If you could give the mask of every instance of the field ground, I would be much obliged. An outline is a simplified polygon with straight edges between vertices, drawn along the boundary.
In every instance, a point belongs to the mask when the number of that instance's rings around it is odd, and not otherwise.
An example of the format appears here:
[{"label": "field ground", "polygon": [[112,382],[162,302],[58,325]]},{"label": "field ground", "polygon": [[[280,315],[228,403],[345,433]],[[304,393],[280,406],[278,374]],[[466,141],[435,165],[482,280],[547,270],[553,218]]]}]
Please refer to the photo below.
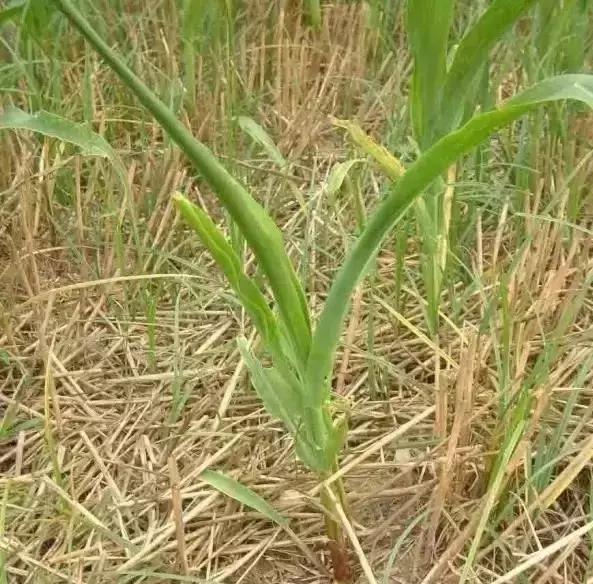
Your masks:
[{"label": "field ground", "polygon": [[[159,128],[63,19],[57,18],[34,40],[7,35],[0,46],[2,99],[29,111],[44,109],[75,121],[88,121],[117,149],[126,166],[134,200],[126,201],[118,177],[106,160],[83,156],[72,147],[25,132],[0,134],[0,583],[212,582],[305,584],[329,581],[317,482],[295,458],[291,441],[278,422],[269,419],[251,387],[235,342],[238,336],[255,339],[251,324],[208,254],[175,214],[170,197],[177,190],[199,202],[222,224],[226,220],[215,199]],[[470,582],[584,583],[592,577],[593,540],[586,525],[593,519],[593,388],[591,203],[590,192],[593,119],[583,107],[555,106],[508,129],[448,173],[452,209],[447,276],[440,301],[439,336],[428,332],[419,224],[413,211],[400,222],[355,295],[336,368],[334,406],[349,411],[351,430],[342,463],[359,551],[352,547],[352,562],[360,583],[368,581],[359,566],[366,559],[379,583],[458,583],[481,518],[486,522],[467,577]],[[385,194],[388,184],[374,164],[361,162],[340,191],[327,187],[335,164],[361,156],[329,117],[353,120],[407,164],[416,156],[406,99],[411,69],[401,2],[328,2],[320,30],[312,30],[291,2],[246,1],[231,18],[212,10],[194,55],[195,100],[182,91],[188,56],[181,43],[182,23],[174,1],[123,2],[103,0],[84,9],[102,34],[248,186],[278,221],[315,313],[319,311],[331,280],[367,211]],[[535,25],[530,15],[494,50],[491,99],[497,103],[540,74],[530,55]],[[204,468],[222,469],[259,493],[291,520],[288,532],[203,483],[198,476]],[[268,132],[287,162],[283,167],[239,128],[237,116],[249,116]],[[524,437],[500,473],[492,469],[500,448],[520,423]],[[455,29],[459,35],[485,2],[461,2]],[[524,412],[519,409],[526,392],[533,398]]]}]

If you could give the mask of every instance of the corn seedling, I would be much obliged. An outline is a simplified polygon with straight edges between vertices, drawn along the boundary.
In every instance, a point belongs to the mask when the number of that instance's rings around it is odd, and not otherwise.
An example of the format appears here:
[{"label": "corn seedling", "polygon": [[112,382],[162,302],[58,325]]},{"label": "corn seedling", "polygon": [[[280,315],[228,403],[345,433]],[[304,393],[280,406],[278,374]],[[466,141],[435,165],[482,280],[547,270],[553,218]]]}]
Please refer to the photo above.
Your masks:
[{"label": "corn seedling", "polygon": [[[163,102],[121,60],[68,0],[52,0],[165,130],[209,184],[252,251],[269,284],[274,301],[273,307],[257,282],[245,273],[240,256],[208,215],[178,192],[173,199],[187,223],[194,229],[219,266],[257,330],[272,366],[265,366],[243,341],[239,349],[250,373],[252,383],[270,415],[282,421],[294,439],[297,456],[319,477],[336,578],[343,581],[350,579],[345,540],[337,511],[347,510],[346,493],[340,480],[323,483],[338,468],[340,451],[347,438],[347,416],[331,405],[331,382],[334,363],[351,296],[368,271],[386,236],[423,193],[425,223],[446,243],[429,242],[432,262],[428,318],[433,335],[438,331],[437,307],[446,250],[437,248],[447,244],[447,215],[455,199],[443,197],[443,175],[460,159],[492,135],[543,104],[571,98],[593,107],[593,76],[573,74],[553,77],[539,82],[494,109],[474,115],[474,86],[491,50],[505,32],[535,1],[522,0],[495,0],[463,38],[451,59],[447,43],[454,1],[410,1],[408,18],[416,67],[412,90],[412,119],[420,154],[394,181],[389,193],[369,216],[334,279],[315,327],[304,291],[285,250],[281,233],[268,213],[224,167],[203,143],[198,141]],[[205,474],[203,479],[279,523],[279,518],[258,500],[250,499],[238,483]],[[526,425],[519,422],[502,450],[496,469],[501,469],[511,459]],[[487,508],[492,508],[502,480],[500,470],[494,473]],[[482,520],[477,533],[486,526]]]}]

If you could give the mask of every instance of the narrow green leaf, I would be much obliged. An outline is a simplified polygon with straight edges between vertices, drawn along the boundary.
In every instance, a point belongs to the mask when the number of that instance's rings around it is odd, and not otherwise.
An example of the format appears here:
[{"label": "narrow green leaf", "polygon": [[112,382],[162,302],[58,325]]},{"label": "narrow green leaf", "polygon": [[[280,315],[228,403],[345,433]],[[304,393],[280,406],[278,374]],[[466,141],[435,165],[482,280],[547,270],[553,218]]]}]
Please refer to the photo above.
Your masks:
[{"label": "narrow green leaf", "polygon": [[280,372],[277,367],[265,368],[251,353],[244,339],[239,339],[239,350],[250,374],[251,382],[258,396],[262,401],[267,412],[272,416],[281,421],[293,436],[297,456],[310,468],[320,472],[327,470],[325,442],[323,440],[317,448],[309,442],[314,433],[309,417],[304,406],[306,397],[303,393],[298,381],[289,371]]},{"label": "narrow green leaf", "polygon": [[570,99],[580,101],[593,108],[593,75],[581,75],[575,74],[554,77],[536,84],[509,101],[499,109],[476,116],[460,129],[442,138],[420,157],[394,186],[388,196],[378,207],[370,218],[365,229],[352,248],[334,280],[316,328],[307,369],[307,384],[322,396],[327,396],[329,379],[342,326],[347,313],[350,297],[369,263],[377,252],[382,241],[415,199],[442,173],[461,156],[470,151],[489,136],[540,105],[552,101]]},{"label": "narrow green leaf", "polygon": [[236,480],[218,471],[206,470],[200,474],[200,479],[219,491],[258,512],[279,525],[284,526],[288,524],[288,520],[283,516],[259,495],[249,488]]},{"label": "narrow green leaf", "polygon": [[306,14],[309,24],[314,28],[320,28],[322,22],[322,18],[320,0],[305,0],[305,4]]},{"label": "narrow green leaf", "polygon": [[330,198],[335,196],[340,190],[350,170],[358,163],[363,162],[361,159],[355,159],[335,164],[331,170],[325,185],[325,191],[329,196]]},{"label": "narrow green leaf", "polygon": [[463,584],[467,581],[477,553],[482,536],[486,528],[492,510],[495,506],[504,483],[506,476],[506,469],[521,439],[525,425],[525,421],[521,420],[516,426],[512,428],[512,432],[505,441],[499,454],[496,469],[490,479],[486,496],[480,514],[480,518],[460,579],[458,584]]},{"label": "narrow green leaf", "polygon": [[332,122],[335,126],[345,129],[356,146],[363,152],[373,158],[386,175],[393,181],[398,180],[405,171],[405,169],[401,162],[390,152],[383,145],[379,144],[364,132],[356,123],[346,120],[333,119]]},{"label": "narrow green leaf", "polygon": [[297,350],[300,361],[304,364],[308,357],[311,339],[311,330],[308,307],[302,286],[286,253],[281,231],[259,203],[249,193],[225,168],[206,146],[197,140],[172,112],[131,70],[102,39],[69,0],[51,0],[94,48],[182,150],[210,185],[219,199],[241,231],[257,258],[269,281],[282,318]]},{"label": "narrow green leaf", "polygon": [[[40,111],[34,114],[30,114],[15,107],[9,106],[0,115],[0,130],[27,130],[77,146],[81,151],[83,155],[107,158],[115,170],[123,188],[127,205],[133,219],[135,215],[135,210],[132,203],[130,189],[124,164],[116,152],[103,137],[93,131],[85,125],[79,124],[45,111]],[[136,223],[133,221],[134,236],[138,242],[138,235],[135,228]]]},{"label": "narrow green leaf", "polygon": [[275,317],[259,287],[243,271],[240,259],[224,235],[216,226],[210,217],[201,209],[192,203],[180,193],[176,193],[173,197],[174,204],[190,227],[196,232],[226,277],[229,283],[252,320],[267,347],[271,350],[276,358],[280,358],[284,352],[281,345],[280,335]]},{"label": "narrow green leaf", "polygon": [[38,42],[52,38],[53,27],[50,26],[51,20],[56,11],[47,0],[27,0],[23,14],[22,25],[32,39]]},{"label": "narrow green leaf", "polygon": [[105,139],[91,130],[86,126],[72,122],[59,116],[43,111],[34,114],[30,114],[15,107],[8,107],[0,116],[0,129],[27,130],[58,139],[78,146],[84,155],[95,156],[100,156],[108,158],[113,162],[120,164],[118,156]]},{"label": "narrow green leaf", "polygon": [[77,146],[81,151],[83,155],[103,157],[108,159],[114,168],[126,194],[126,199],[130,208],[130,212],[134,217],[134,210],[131,206],[129,188],[125,166],[116,152],[104,138],[90,129],[85,125],[79,124],[45,111],[40,111],[34,114],[30,114],[15,107],[9,106],[0,115],[0,130],[27,130]]},{"label": "narrow green leaf", "polygon": [[440,101],[446,73],[449,34],[454,12],[455,0],[408,0],[407,17],[407,25],[411,50],[414,61],[414,70],[409,101],[413,127],[415,136],[422,150],[426,149],[432,142],[440,107]]},{"label": "narrow green leaf", "polygon": [[183,0],[182,21],[182,36],[185,41],[192,42],[203,31],[208,14],[209,3],[208,0]]},{"label": "narrow green leaf", "polygon": [[494,46],[518,19],[530,9],[538,0],[494,0],[472,28],[464,36],[457,49],[445,81],[440,108],[441,132],[439,137],[456,128],[460,123],[463,110],[466,105],[465,98],[469,91],[470,87],[480,73],[482,66],[487,63],[490,52]]},{"label": "narrow green leaf", "polygon": [[282,421],[289,431],[295,434],[300,423],[300,417],[302,410],[301,398],[298,394],[298,390],[282,377],[278,370],[271,368],[264,368],[261,364],[251,353],[244,339],[239,339],[238,345],[243,359],[251,376],[251,381],[267,412],[274,417]]},{"label": "narrow green leaf", "polygon": [[239,126],[251,139],[262,147],[274,163],[283,169],[287,166],[287,162],[270,136],[261,125],[260,125],[251,118],[246,116],[239,116],[237,119]]},{"label": "narrow green leaf", "polygon": [[338,455],[346,443],[348,435],[348,431],[349,427],[348,422],[348,414],[340,414],[334,421],[332,431],[329,437],[326,455],[329,460],[334,460]]}]

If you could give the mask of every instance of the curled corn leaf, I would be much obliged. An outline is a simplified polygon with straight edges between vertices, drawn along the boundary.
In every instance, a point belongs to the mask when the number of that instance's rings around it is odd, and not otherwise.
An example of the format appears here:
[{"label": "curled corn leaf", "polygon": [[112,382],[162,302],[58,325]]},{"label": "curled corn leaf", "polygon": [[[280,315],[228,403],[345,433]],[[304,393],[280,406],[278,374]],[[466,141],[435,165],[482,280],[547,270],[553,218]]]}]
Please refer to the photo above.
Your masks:
[{"label": "curled corn leaf", "polygon": [[346,120],[341,120],[336,118],[332,118],[332,124],[347,131],[354,144],[367,155],[371,156],[389,178],[394,181],[398,180],[404,173],[405,169],[401,162],[394,156],[383,146],[379,144],[364,132],[360,126],[354,122]]}]

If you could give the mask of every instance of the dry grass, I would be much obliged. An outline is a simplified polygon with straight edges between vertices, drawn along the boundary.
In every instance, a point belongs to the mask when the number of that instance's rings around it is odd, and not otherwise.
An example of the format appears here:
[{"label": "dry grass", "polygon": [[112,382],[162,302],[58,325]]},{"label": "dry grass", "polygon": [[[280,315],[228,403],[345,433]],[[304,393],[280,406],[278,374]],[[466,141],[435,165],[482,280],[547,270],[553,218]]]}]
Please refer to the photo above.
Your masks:
[{"label": "dry grass", "polygon": [[[326,582],[323,533],[315,480],[300,467],[279,424],[271,422],[251,390],[234,341],[252,330],[206,254],[178,225],[168,198],[175,189],[190,193],[215,213],[213,202],[157,128],[141,121],[135,105],[117,106],[120,89],[104,67],[87,56],[92,72],[92,114],[98,128],[106,131],[126,160],[138,215],[132,221],[111,171],[102,161],[89,161],[33,137],[0,135],[0,343],[6,363],[0,361],[0,411],[4,417],[0,441],[0,546],[10,583],[190,582],[297,583]],[[566,227],[564,213],[570,192],[551,151],[537,189],[523,196],[525,214],[510,218],[508,192],[495,193],[503,199],[494,217],[481,210],[475,225],[475,248],[467,253],[472,279],[453,283],[443,302],[444,323],[438,348],[424,334],[423,299],[417,284],[418,249],[413,240],[408,245],[402,299],[394,309],[396,258],[391,243],[381,253],[376,274],[360,290],[337,370],[337,387],[351,411],[351,435],[342,465],[348,487],[357,553],[379,579],[396,540],[420,513],[426,516],[401,543],[389,582],[456,582],[488,492],[485,478],[507,429],[498,409],[501,391],[511,398],[527,386],[537,395],[525,439],[504,474],[506,501],[515,512],[502,518],[497,538],[486,537],[479,551],[474,582],[583,583],[589,573],[589,541],[569,536],[589,521],[593,412],[590,366],[593,361],[589,283],[593,267],[589,232]],[[370,134],[383,135],[392,112],[402,109],[401,85],[409,66],[403,34],[396,52],[377,60],[379,39],[364,26],[364,6],[339,4],[329,9],[321,32],[310,32],[291,9],[280,10],[270,28],[270,2],[252,2],[248,23],[236,38],[236,56],[214,74],[206,56],[199,70],[199,111],[187,120],[203,140],[221,149],[234,131],[228,126],[229,108],[254,93],[262,98],[250,108],[292,164],[289,172],[308,206],[298,207],[282,175],[250,150],[247,141],[235,135],[238,153],[229,160],[280,220],[296,264],[308,265],[307,289],[313,306],[320,306],[331,275],[355,228],[351,201],[342,196],[330,201],[321,188],[331,165],[351,154],[327,117],[355,118]],[[178,70],[174,28],[157,9],[146,9],[129,34],[139,68],[149,80],[163,82],[153,67],[172,75]],[[197,475],[209,466],[225,470],[261,494],[292,519],[286,532],[201,483]],[[524,486],[535,454],[549,442],[572,395],[580,389],[565,425],[555,473],[538,499]],[[63,112],[77,118],[84,54],[74,45],[70,62],[63,65]],[[363,178],[364,199],[370,207],[380,195],[382,181],[371,172]],[[509,323],[497,314],[485,319],[494,297],[504,296]],[[528,580],[495,578],[532,561]],[[439,408],[446,413],[435,434],[435,384],[440,388]],[[535,374],[537,359],[551,347],[542,375]],[[590,177],[588,158],[574,180]],[[501,388],[502,362],[509,364],[507,384]],[[550,204],[556,221],[540,219]],[[434,382],[434,362],[440,356],[440,378]],[[586,209],[579,224],[591,224]]]}]

